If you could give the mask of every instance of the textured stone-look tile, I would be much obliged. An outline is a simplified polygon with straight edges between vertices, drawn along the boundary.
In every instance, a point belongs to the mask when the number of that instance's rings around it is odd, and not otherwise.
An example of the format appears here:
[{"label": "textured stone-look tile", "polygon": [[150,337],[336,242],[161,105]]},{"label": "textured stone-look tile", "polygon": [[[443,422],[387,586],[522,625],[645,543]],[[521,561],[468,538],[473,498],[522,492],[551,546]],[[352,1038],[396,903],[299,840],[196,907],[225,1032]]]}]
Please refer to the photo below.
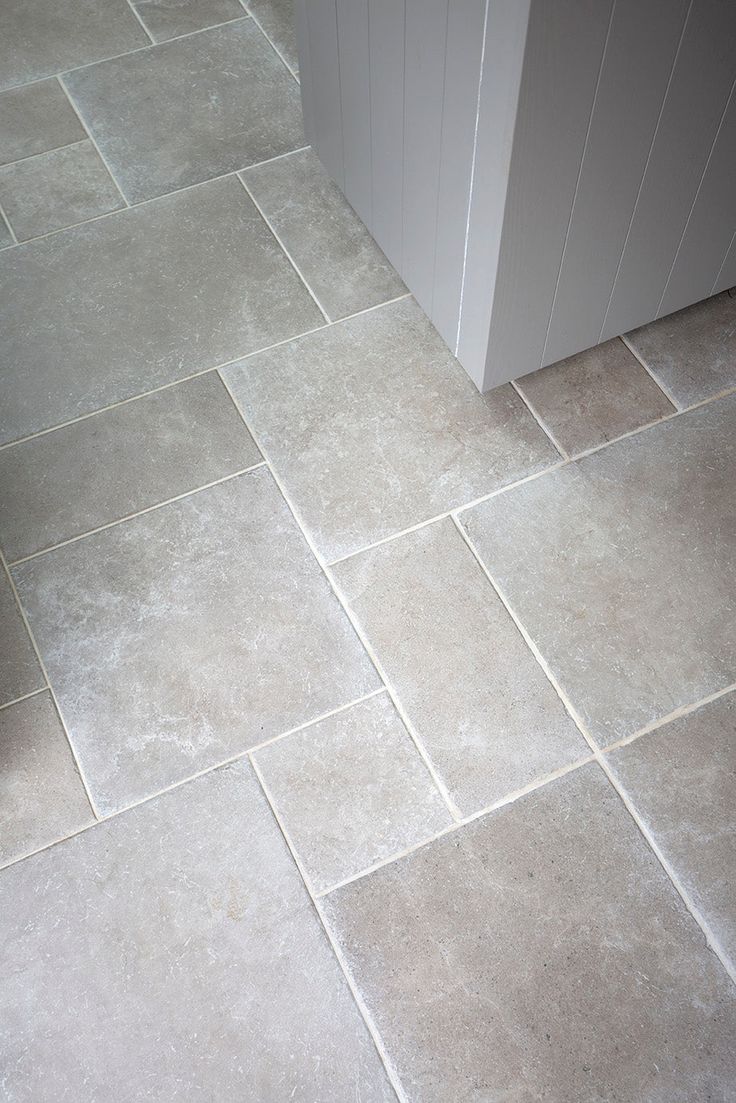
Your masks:
[{"label": "textured stone-look tile", "polygon": [[266,469],[253,471],[23,563],[13,573],[94,801],[103,812],[114,811],[377,688],[379,680]]},{"label": "textured stone-look tile", "polygon": [[736,386],[736,293],[725,292],[645,326],[627,335],[628,342],[681,409]]},{"label": "textured stone-look tile", "polygon": [[254,756],[270,796],[316,891],[321,891],[422,840],[452,823],[450,814],[388,696],[381,694],[259,750]]},{"label": "textured stone-look tile", "polygon": [[546,774],[586,756],[590,750],[451,520],[446,519],[364,552],[333,567],[337,581],[364,630],[419,737],[463,815],[473,813]]},{"label": "textured stone-look tile", "polygon": [[134,203],[295,150],[305,144],[298,86],[251,19],[244,19],[75,72],[67,78],[68,87],[86,123],[128,200]]},{"label": "textured stone-look tile", "polygon": [[485,1103],[490,1100],[645,1100],[650,1103],[697,1100],[734,1100],[736,1003],[731,982],[623,806],[597,766],[591,764],[326,897],[328,919],[411,1103]]},{"label": "textured stone-look tile", "polygon": [[270,40],[294,72],[298,74],[298,57],[293,0],[250,0],[247,4],[248,10],[258,22]]},{"label": "textured stone-look tile", "polygon": [[15,243],[9,228],[1,212],[0,213],[0,250]]},{"label": "textured stone-look tile", "polygon": [[224,1100],[386,1103],[395,1099],[375,1049],[277,827],[249,766],[242,763],[211,773],[5,870],[0,880],[0,928],[5,970],[0,992],[0,1054],[6,1098],[13,1103],[31,1103],[43,1099],[114,1099],[118,1102]]},{"label": "textured stone-look tile", "polygon": [[237,19],[245,17],[246,13],[239,0],[144,0],[133,5],[156,43]]},{"label": "textured stone-look tile", "polygon": [[13,440],[226,361],[322,323],[322,316],[237,179],[232,178],[214,182],[62,232],[8,253],[0,269],[0,359],[3,383],[0,441]]},{"label": "textured stone-look tile", "polygon": [[595,447],[672,413],[674,408],[667,398],[618,337],[520,379],[515,383],[558,444],[570,455]]},{"label": "textured stone-look tile", "polygon": [[4,571],[0,570],[0,706],[43,687],[45,681],[13,594],[11,586]]},{"label": "textured stone-look tile", "polygon": [[262,459],[217,373],[208,373],[0,451],[0,544],[7,559],[13,561],[258,463]]},{"label": "textured stone-look tile", "polygon": [[49,233],[124,207],[124,202],[118,189],[90,141],[85,141],[42,154],[0,169],[0,202],[19,241]]},{"label": "textured stone-look tile", "polygon": [[9,90],[0,94],[0,165],[43,152],[86,138],[84,130],[68,99],[56,79],[49,79],[26,86]]},{"label": "textured stone-look tile", "polygon": [[613,752],[608,761],[669,863],[736,966],[736,791],[736,696],[732,693]]},{"label": "textured stone-look tile", "polygon": [[321,550],[328,559],[338,558],[422,520],[462,504],[555,462],[558,454],[510,386],[480,396],[417,305],[408,299],[377,309],[225,369],[223,374]]},{"label": "textured stone-look tile", "polygon": [[392,299],[406,292],[405,286],[311,150],[305,150],[241,173],[246,185],[328,315],[333,320]]},{"label": "textured stone-look tile", "polygon": [[736,398],[727,398],[620,441],[567,467],[498,496],[464,513],[461,518],[490,572],[590,730],[601,744],[609,743],[736,681]]},{"label": "textured stone-look tile", "polygon": [[0,88],[8,88],[150,44],[148,38],[125,0],[36,0],[4,0],[0,9]]},{"label": "textured stone-look tile", "polygon": [[0,865],[5,865],[89,825],[94,819],[66,737],[47,691],[0,710]]}]

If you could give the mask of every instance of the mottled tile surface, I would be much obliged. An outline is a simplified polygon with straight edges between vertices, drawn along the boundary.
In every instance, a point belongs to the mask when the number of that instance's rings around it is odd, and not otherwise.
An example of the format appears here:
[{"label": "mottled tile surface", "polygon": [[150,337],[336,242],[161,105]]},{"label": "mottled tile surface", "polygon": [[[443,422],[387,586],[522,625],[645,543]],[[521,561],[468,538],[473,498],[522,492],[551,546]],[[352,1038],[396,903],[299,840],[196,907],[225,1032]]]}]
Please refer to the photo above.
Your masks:
[{"label": "mottled tile surface", "polygon": [[736,1099],[735,1000],[732,984],[598,766],[590,765],[328,896],[326,914],[411,1103],[484,1103],[488,1100],[645,1100],[649,1103]]},{"label": "mottled tile surface", "polygon": [[147,205],[70,229],[7,254],[0,269],[0,357],[4,391],[0,427],[0,441],[13,440],[226,361],[323,323],[322,316],[237,179],[215,181]]},{"label": "mottled tile surface", "polygon": [[293,0],[250,0],[247,4],[248,10],[258,22],[270,40],[294,72],[298,74],[298,57]]},{"label": "mottled tile surface", "polygon": [[33,157],[16,164],[0,168],[0,203],[19,241],[49,233],[124,207],[124,202],[118,189],[90,141],[84,141]]},{"label": "mottled tile surface", "polygon": [[237,19],[245,17],[246,13],[239,0],[144,0],[133,5],[156,43]]},{"label": "mottled tile surface", "polygon": [[15,600],[10,583],[4,571],[0,569],[0,706],[41,688],[45,683],[43,675]]},{"label": "mottled tile surface", "polygon": [[377,1054],[278,829],[249,767],[242,763],[210,774],[6,870],[0,880],[0,935],[4,947],[5,975],[0,991],[0,1054],[6,1098],[14,1103],[31,1103],[43,1099],[105,1099],[112,1093],[119,1103],[142,1101],[241,1100],[343,1103],[348,1099],[384,1103],[395,1100]]},{"label": "mottled tile surface", "polygon": [[317,893],[428,837],[452,823],[451,816],[387,694],[381,694],[263,748],[254,755],[269,795]]},{"label": "mottled tile surface", "polygon": [[652,428],[467,511],[461,518],[490,572],[595,737],[604,745],[736,681],[736,398],[727,398]]},{"label": "mottled tile surface", "polygon": [[311,150],[305,150],[241,173],[246,185],[330,318],[334,320],[407,293],[405,286]]},{"label": "mottled tile surface", "polygon": [[5,865],[93,823],[94,819],[65,734],[48,691],[0,710],[0,865]]},{"label": "mottled tile surface", "polygon": [[251,19],[245,19],[82,70],[68,76],[67,85],[84,119],[127,199],[133,203],[227,173],[304,146],[299,88]]},{"label": "mottled tile surface", "polygon": [[736,967],[736,797],[736,695],[731,693],[611,753],[608,761],[664,855]]},{"label": "mottled tile surface", "polygon": [[149,39],[125,0],[40,0],[3,0],[0,22],[0,89],[31,81],[147,45]]},{"label": "mottled tile surface", "polygon": [[616,338],[517,380],[516,385],[554,439],[569,456],[595,447],[672,413],[675,409],[653,380],[621,341]]},{"label": "mottled tile surface", "polygon": [[343,556],[417,522],[460,505],[557,461],[557,452],[509,385],[481,397],[414,301],[405,298],[226,369],[223,374],[317,544],[328,560]]},{"label": "mottled tile surface", "polygon": [[262,459],[217,373],[209,373],[0,451],[0,545],[9,562],[254,465]]},{"label": "mottled tile surface", "polygon": [[105,813],[112,812],[377,688],[378,678],[268,473],[262,468],[177,501],[20,565],[13,573],[95,804]]},{"label": "mottled tile surface", "polygon": [[77,116],[57,80],[49,79],[23,87],[13,89],[0,94],[0,165],[50,150],[85,138],[85,133]]},{"label": "mottled tile surface", "polygon": [[679,406],[683,408],[736,386],[736,292],[725,292],[645,326],[627,335],[627,341]]},{"label": "mottled tile surface", "polygon": [[332,569],[351,610],[356,614],[410,720],[463,815],[472,814],[550,772],[586,756],[590,750],[451,520],[443,520],[353,557]]}]

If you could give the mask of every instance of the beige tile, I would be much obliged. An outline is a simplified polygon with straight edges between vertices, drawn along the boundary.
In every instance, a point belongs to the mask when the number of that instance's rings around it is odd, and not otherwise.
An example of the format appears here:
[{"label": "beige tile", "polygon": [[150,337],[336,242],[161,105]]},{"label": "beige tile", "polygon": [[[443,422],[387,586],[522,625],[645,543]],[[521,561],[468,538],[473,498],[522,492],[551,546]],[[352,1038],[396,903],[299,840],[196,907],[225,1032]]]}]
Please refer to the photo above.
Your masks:
[{"label": "beige tile", "polygon": [[317,724],[264,747],[253,755],[269,794],[316,892],[323,891],[368,867],[427,838],[453,822],[449,812],[387,694],[381,694]]},{"label": "beige tile", "polygon": [[0,569],[0,706],[44,687],[45,681],[13,594],[12,589],[4,570]]},{"label": "beige tile", "polygon": [[423,520],[463,504],[554,463],[560,457],[510,386],[480,396],[415,302],[405,298],[225,369],[223,375],[323,555],[334,560]]},{"label": "beige tile", "polygon": [[596,765],[587,766],[327,896],[326,915],[409,1100],[425,1103],[477,1103],[488,1100],[645,1100],[649,1103],[734,1098],[736,1009],[733,985],[618,798]]},{"label": "beige tile", "polygon": [[74,110],[56,79],[49,79],[0,93],[0,164],[5,164],[84,139],[86,134]]},{"label": "beige tile", "polygon": [[298,58],[294,8],[293,0],[248,0],[247,6],[248,10],[258,22],[270,40],[294,72],[298,74]]},{"label": "beige tile", "polygon": [[137,13],[143,20],[154,41],[158,43],[173,38],[244,17],[246,13],[239,0],[143,0],[133,5]]}]

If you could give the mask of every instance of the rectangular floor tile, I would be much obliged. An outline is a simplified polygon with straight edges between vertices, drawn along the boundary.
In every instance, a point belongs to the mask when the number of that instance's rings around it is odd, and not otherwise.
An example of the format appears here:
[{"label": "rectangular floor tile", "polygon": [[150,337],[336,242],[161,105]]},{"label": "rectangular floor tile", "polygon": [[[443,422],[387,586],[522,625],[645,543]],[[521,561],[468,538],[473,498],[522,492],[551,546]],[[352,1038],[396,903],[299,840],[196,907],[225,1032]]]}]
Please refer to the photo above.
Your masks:
[{"label": "rectangular floor tile", "polygon": [[36,0],[3,0],[0,27],[0,88],[8,88],[141,47],[149,44],[149,39],[125,0]]},{"label": "rectangular floor tile", "polygon": [[266,469],[260,468],[23,563],[13,573],[95,804],[105,813],[112,812],[377,688],[378,678]]},{"label": "rectangular floor tile", "polygon": [[724,293],[658,320],[627,335],[627,341],[679,406],[683,408],[736,386],[736,293]]},{"label": "rectangular floor tile", "polygon": [[736,1007],[732,984],[619,799],[596,765],[587,766],[326,897],[326,914],[411,1103],[479,1103],[492,1100],[548,1101],[621,1100],[660,1103],[734,1099]]},{"label": "rectangular floor tile", "polygon": [[86,137],[85,132],[67,97],[56,79],[49,79],[0,93],[0,164],[4,164],[78,141]]},{"label": "rectangular floor tile", "polygon": [[75,72],[67,78],[67,87],[128,201],[133,203],[215,177],[299,148],[305,144],[298,86],[251,19],[245,19]]},{"label": "rectangular floor tile", "polygon": [[0,711],[0,866],[12,862],[59,839],[64,838],[95,821],[64,732],[49,693],[45,691]]},{"label": "rectangular floor tile", "polygon": [[223,374],[322,553],[329,559],[339,558],[420,521],[463,504],[554,463],[560,457],[510,386],[480,396],[415,302],[407,299],[369,312],[226,369]]},{"label": "rectangular floor tile", "polygon": [[664,855],[736,967],[736,809],[736,695],[731,693],[611,753],[608,761]]},{"label": "rectangular floor tile", "polygon": [[736,681],[736,398],[727,398],[663,423],[467,511],[461,518],[489,571],[594,736],[602,744],[609,743]]},{"label": "rectangular floor tile", "polygon": [[675,409],[653,380],[621,341],[616,338],[519,379],[516,385],[558,445],[570,456],[598,446],[672,413]]},{"label": "rectangular floor tile", "polygon": [[295,262],[299,270],[330,318],[334,320],[397,297],[406,292],[406,287],[310,149],[304,150],[243,172],[242,177],[251,194]]},{"label": "rectangular floor tile", "polygon": [[42,688],[45,683],[43,675],[14,597],[11,586],[4,571],[0,568],[0,706]]},{"label": "rectangular floor tile", "polygon": [[370,866],[429,837],[452,822],[450,814],[388,696],[384,693],[258,750],[254,756],[271,799],[316,891],[323,891]]},{"label": "rectangular floor tile", "polygon": [[0,1061],[6,1098],[14,1103],[34,1103],[42,1099],[114,1099],[118,1103],[246,1100],[335,1103],[389,1103],[395,1099],[377,1054],[277,826],[249,767],[243,763],[209,774],[4,871],[0,879],[0,928],[5,970],[0,992]]},{"label": "rectangular floor tile", "polygon": [[144,0],[133,5],[155,42],[160,42],[240,18],[244,18],[246,14],[245,10],[238,0]]},{"label": "rectangular floor tile", "polygon": [[254,16],[270,40],[294,72],[298,74],[298,58],[294,8],[294,0],[250,0],[247,4],[248,11]]},{"label": "rectangular floor tile", "polygon": [[59,233],[8,253],[0,270],[0,359],[4,390],[0,428],[0,441],[13,440],[181,378],[323,323],[322,316],[236,177],[214,182]]},{"label": "rectangular floor tile", "polygon": [[19,241],[49,233],[124,207],[122,196],[90,141],[86,140],[69,146],[38,155],[0,169],[0,203]]},{"label": "rectangular floor tile", "polygon": [[333,570],[340,587],[362,627],[425,748],[463,815],[471,814],[555,770],[590,754],[588,747],[452,521],[448,519],[420,529],[340,563]]},{"label": "rectangular floor tile", "polygon": [[13,561],[259,463],[261,457],[217,373],[208,373],[0,451],[0,544],[7,559]]}]

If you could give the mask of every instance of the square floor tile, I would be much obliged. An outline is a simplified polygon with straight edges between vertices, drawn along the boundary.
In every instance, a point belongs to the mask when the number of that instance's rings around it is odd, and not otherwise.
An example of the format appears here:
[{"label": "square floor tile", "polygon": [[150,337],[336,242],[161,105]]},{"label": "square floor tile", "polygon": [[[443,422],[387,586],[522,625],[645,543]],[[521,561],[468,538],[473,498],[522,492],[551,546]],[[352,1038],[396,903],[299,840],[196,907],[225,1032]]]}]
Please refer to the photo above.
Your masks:
[{"label": "square floor tile", "polygon": [[256,752],[254,758],[271,799],[316,892],[320,892],[370,866],[431,836],[452,822],[450,814],[388,696],[383,693],[308,728],[277,741]]},{"label": "square floor tile", "polygon": [[409,298],[377,309],[225,369],[223,375],[323,555],[333,560],[432,516],[461,505],[555,462],[560,457],[510,386],[480,395],[417,305]]},{"label": "square floor tile", "polygon": [[304,150],[243,172],[242,177],[247,187],[329,317],[333,320],[406,294],[406,287],[311,150]]},{"label": "square floor tile", "polygon": [[212,182],[60,233],[12,251],[0,268],[0,359],[3,390],[0,441],[13,440],[219,364],[323,323],[323,318],[237,178]]},{"label": "square floor tile", "polygon": [[736,293],[726,292],[644,326],[627,335],[627,341],[681,409],[736,386]]},{"label": "square floor tile", "polygon": [[155,42],[160,42],[240,18],[244,18],[246,14],[245,10],[238,0],[144,0],[133,5]]},{"label": "square floor tile", "polygon": [[44,687],[45,680],[15,600],[11,586],[4,571],[0,568],[0,706]]},{"label": "square floor tile", "polygon": [[67,97],[56,79],[50,79],[0,93],[0,165],[79,141],[87,136]]},{"label": "square floor tile", "polygon": [[260,468],[25,562],[13,572],[92,797],[102,813],[110,813],[378,688],[379,679],[267,471]]},{"label": "square floor tile", "polygon": [[596,765],[587,766],[327,896],[325,914],[411,1103],[480,1103],[489,1100],[634,1100],[655,1103],[734,1099],[736,1008],[732,984],[619,799]]},{"label": "square floor tile", "polygon": [[90,141],[86,140],[69,146],[32,157],[0,169],[0,203],[19,241],[49,233],[124,207],[122,196]]},{"label": "square floor tile", "polygon": [[298,74],[298,57],[294,7],[294,0],[249,0],[247,7],[286,62],[294,72]]},{"label": "square floor tile", "polygon": [[149,39],[125,0],[40,0],[3,0],[0,22],[0,89],[22,84],[82,65],[148,45]]},{"label": "square floor tile", "polygon": [[0,866],[12,862],[94,822],[94,818],[64,732],[49,693],[45,692],[0,710]]},{"label": "square floor tile", "polygon": [[598,446],[672,413],[674,407],[620,339],[616,338],[517,380],[516,385],[558,445],[570,456]]},{"label": "square floor tile", "polygon": [[661,850],[736,967],[736,901],[733,896],[736,879],[736,697],[733,692],[611,753],[608,761]]},{"label": "square floor tile", "polygon": [[215,177],[299,148],[305,144],[298,86],[252,21],[247,18],[76,72],[66,78],[69,91],[127,199],[133,203]]},{"label": "square floor tile", "polygon": [[28,555],[254,465],[262,459],[217,373],[207,373],[0,451],[0,545],[9,562]]},{"label": "square floor tile", "polygon": [[489,571],[599,744],[611,743],[736,681],[736,400],[727,398],[663,423],[467,511],[460,517]]},{"label": "square floor tile", "polygon": [[461,813],[468,816],[539,778],[588,755],[590,750],[452,521],[447,519],[412,532],[336,565],[332,570],[349,606],[356,615],[408,717]]},{"label": "square floor tile", "polygon": [[0,993],[0,1054],[6,1097],[16,1103],[55,1099],[113,1099],[117,1102],[225,1100],[388,1103],[395,1099],[373,1044],[275,822],[249,767],[243,763],[209,774],[4,871],[0,879],[0,933],[6,967]]}]

